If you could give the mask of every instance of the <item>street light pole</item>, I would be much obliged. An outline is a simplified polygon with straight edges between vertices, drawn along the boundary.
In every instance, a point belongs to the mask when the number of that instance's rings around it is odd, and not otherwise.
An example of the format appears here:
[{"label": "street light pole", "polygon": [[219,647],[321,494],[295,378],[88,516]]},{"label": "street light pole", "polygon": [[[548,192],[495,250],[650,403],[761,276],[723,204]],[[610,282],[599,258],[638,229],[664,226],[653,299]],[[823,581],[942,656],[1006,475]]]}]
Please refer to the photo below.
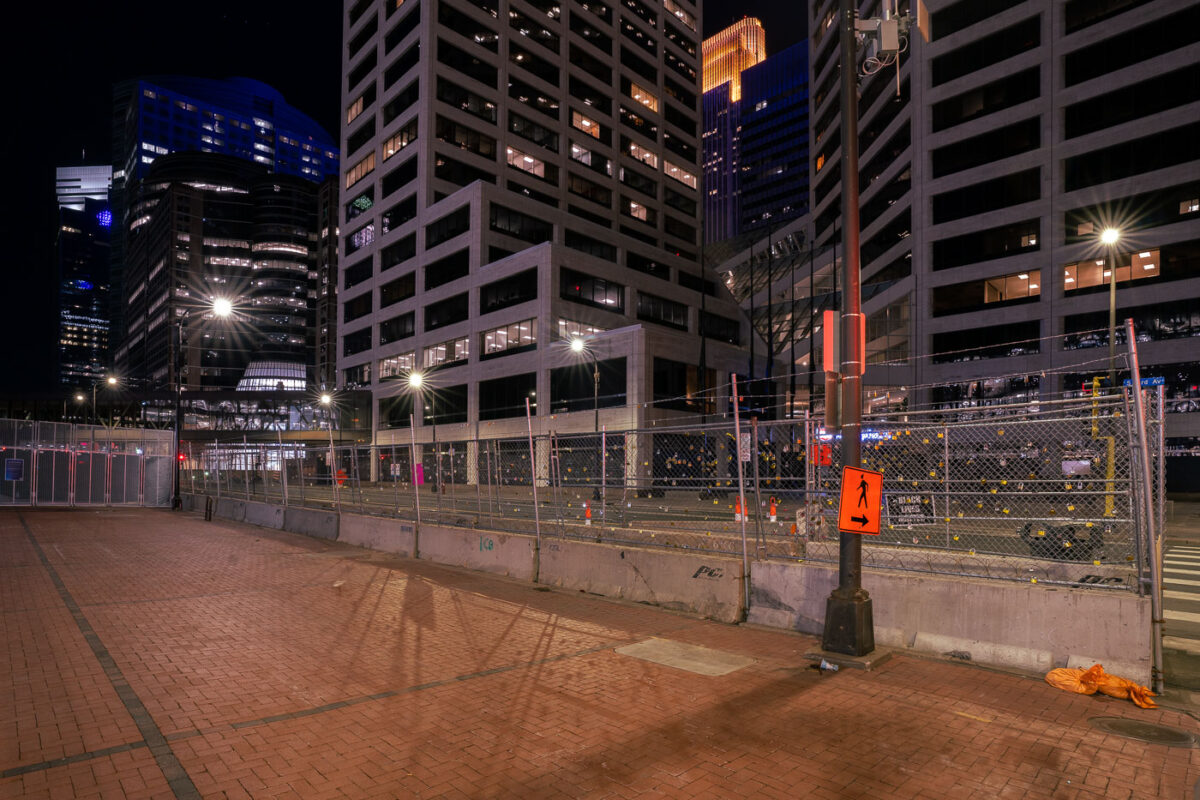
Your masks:
[{"label": "street light pole", "polygon": [[[599,440],[598,396],[600,376],[597,357],[594,352],[587,348],[583,338],[576,337],[571,340],[570,345],[573,352],[585,354],[591,359],[593,366],[593,400],[594,434]],[[600,483],[596,484],[593,494],[593,500],[600,501],[601,497]],[[604,480],[606,476],[601,473],[600,480]]]},{"label": "street light pole", "polygon": [[1101,241],[1106,247],[1106,264],[1109,270],[1109,298],[1108,349],[1110,389],[1116,391],[1115,346],[1116,320],[1116,286],[1117,280],[1116,247],[1120,237],[1120,232],[1114,228],[1106,228],[1101,234]]},{"label": "street light pole", "polygon": [[174,450],[173,495],[172,510],[178,510],[182,508],[182,501],[180,488],[181,478],[181,466],[180,462],[181,444],[181,432],[183,420],[182,401],[182,370],[184,359],[182,354],[184,337],[183,329],[187,314],[186,309],[183,315],[177,319],[177,344],[175,356],[175,382],[176,386],[174,408],[175,423],[174,428]]}]

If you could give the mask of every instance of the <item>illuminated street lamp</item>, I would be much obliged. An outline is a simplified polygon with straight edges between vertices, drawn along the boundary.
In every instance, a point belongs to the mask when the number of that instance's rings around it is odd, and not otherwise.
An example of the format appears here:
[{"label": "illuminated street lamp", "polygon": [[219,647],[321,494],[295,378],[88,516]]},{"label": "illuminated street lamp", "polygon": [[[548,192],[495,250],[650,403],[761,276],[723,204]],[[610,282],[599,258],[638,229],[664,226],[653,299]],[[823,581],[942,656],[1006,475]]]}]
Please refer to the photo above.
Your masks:
[{"label": "illuminated street lamp", "polygon": [[101,424],[97,409],[97,398],[96,391],[98,386],[106,384],[110,387],[115,387],[118,383],[118,379],[113,376],[108,376],[105,381],[100,381],[93,383],[92,390],[92,415],[97,424]]},{"label": "illuminated street lamp", "polygon": [[[570,349],[577,355],[585,354],[591,358],[593,369],[593,398],[594,432],[599,437],[598,408],[598,395],[600,376],[597,358],[594,352],[589,348],[583,338],[577,336],[570,339]],[[594,489],[593,500],[601,500],[601,494],[599,484]],[[602,481],[604,476],[600,475]]]},{"label": "illuminated street lamp", "polygon": [[1101,232],[1100,241],[1107,249],[1105,261],[1109,274],[1109,324],[1108,328],[1109,362],[1109,377],[1111,390],[1116,391],[1115,340],[1116,318],[1116,284],[1117,280],[1116,247],[1121,235],[1119,229],[1108,227]]},{"label": "illuminated street lamp", "polygon": [[340,501],[340,488],[337,481],[336,460],[333,433],[333,396],[328,393],[322,393],[319,398],[319,403],[327,408],[328,414],[327,424],[329,435],[329,470],[336,506],[339,514],[341,510]]},{"label": "illuminated street lamp", "polygon": [[[436,419],[437,415],[436,402],[437,397],[435,392],[430,388],[430,401],[431,439],[435,457],[435,469],[432,484],[432,491],[439,492],[441,487],[440,464],[440,454],[437,447],[436,430]],[[408,387],[415,392],[424,409],[425,381],[423,374],[419,371],[411,371],[408,377]]]},{"label": "illuminated street lamp", "polygon": [[[181,433],[184,418],[182,404],[183,381],[182,376],[185,360],[183,355],[184,337],[184,328],[190,309],[185,308],[177,320],[176,330],[177,336],[175,383],[175,426],[174,443],[173,510],[182,509],[182,500],[180,490],[181,467],[183,458],[180,445]],[[215,298],[211,305],[211,313],[217,318],[229,318],[233,312],[232,302],[225,298]],[[109,383],[115,383],[117,379],[109,377]]]}]

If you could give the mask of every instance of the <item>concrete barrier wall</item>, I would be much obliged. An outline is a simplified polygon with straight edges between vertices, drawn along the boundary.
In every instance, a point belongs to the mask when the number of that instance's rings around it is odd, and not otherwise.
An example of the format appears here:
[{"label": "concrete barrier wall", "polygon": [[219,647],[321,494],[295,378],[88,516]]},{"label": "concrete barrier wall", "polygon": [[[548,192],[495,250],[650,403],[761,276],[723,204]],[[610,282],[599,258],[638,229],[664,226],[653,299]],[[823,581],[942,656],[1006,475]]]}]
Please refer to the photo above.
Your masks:
[{"label": "concrete barrier wall", "polygon": [[284,508],[281,506],[255,502],[245,502],[244,507],[244,522],[274,529],[282,529],[284,522]]},{"label": "concrete barrier wall", "polygon": [[544,539],[540,559],[540,582],[559,587],[632,600],[697,614],[724,622],[739,622],[742,615],[742,597],[741,564],[738,560],[708,555],[632,548],[582,542]]},{"label": "concrete barrier wall", "polygon": [[233,521],[242,522],[245,517],[245,501],[227,497],[223,497],[216,501],[214,511],[214,516]]},{"label": "concrete barrier wall", "polygon": [[343,513],[340,519],[338,541],[379,551],[400,554],[411,558],[413,550],[414,525],[410,522],[377,517]]},{"label": "concrete barrier wall", "polygon": [[338,539],[338,514],[335,512],[293,507],[284,508],[283,521],[283,529],[292,532],[319,538],[334,540]]},{"label": "concrete barrier wall", "polygon": [[533,580],[533,559],[535,539],[529,536],[461,528],[421,525],[417,549],[419,558],[442,564],[466,567],[526,580]]},{"label": "concrete barrier wall", "polygon": [[[1045,671],[1055,667],[1102,663],[1107,671],[1148,685],[1151,665],[1149,600],[1127,591],[1086,590],[1030,584],[867,570],[862,581],[872,599],[876,644],[956,657],[996,666]],[[749,622],[821,635],[827,598],[837,583],[837,567],[777,562],[753,563]]]}]

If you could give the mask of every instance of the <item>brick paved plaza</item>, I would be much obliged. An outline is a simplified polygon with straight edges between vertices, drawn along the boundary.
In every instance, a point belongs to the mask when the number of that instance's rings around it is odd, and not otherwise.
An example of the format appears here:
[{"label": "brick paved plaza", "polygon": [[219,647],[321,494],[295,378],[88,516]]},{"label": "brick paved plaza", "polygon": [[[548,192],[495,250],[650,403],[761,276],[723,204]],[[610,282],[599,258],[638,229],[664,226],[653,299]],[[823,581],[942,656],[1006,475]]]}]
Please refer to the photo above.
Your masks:
[{"label": "brick paved plaza", "polygon": [[[818,674],[802,656],[818,645],[812,637],[727,625],[380,554],[329,542],[157,510],[35,511],[0,510],[0,615],[7,654],[0,683],[0,798],[327,798],[1188,798],[1200,777],[1200,750],[1147,744],[1097,731],[1087,723],[1092,716],[1120,716],[1197,732],[1196,719],[1178,710],[1140,710],[1127,701],[1071,695],[1029,678],[899,654],[876,670]],[[755,659],[750,665],[716,678],[619,654],[615,649],[653,636]]]}]

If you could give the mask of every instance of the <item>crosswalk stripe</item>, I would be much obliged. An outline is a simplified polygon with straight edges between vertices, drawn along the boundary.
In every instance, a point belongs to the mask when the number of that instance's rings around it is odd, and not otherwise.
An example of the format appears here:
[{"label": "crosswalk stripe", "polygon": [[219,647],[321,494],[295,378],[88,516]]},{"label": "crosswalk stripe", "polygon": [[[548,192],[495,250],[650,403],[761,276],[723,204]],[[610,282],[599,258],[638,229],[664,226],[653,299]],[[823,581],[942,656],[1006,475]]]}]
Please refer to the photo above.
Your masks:
[{"label": "crosswalk stripe", "polygon": [[1171,619],[1186,622],[1195,622],[1200,623],[1200,613],[1186,612],[1170,610],[1164,610],[1164,618]]},{"label": "crosswalk stripe", "polygon": [[1165,567],[1161,570],[1165,573],[1177,574],[1182,575],[1195,575],[1200,574],[1196,571],[1190,570],[1184,570],[1172,569]]},{"label": "crosswalk stripe", "polygon": [[1194,655],[1200,655],[1200,641],[1180,637],[1164,636],[1162,644],[1164,648],[1184,651]]},{"label": "crosswalk stripe", "polygon": [[[1176,586],[1181,585],[1200,586],[1200,580],[1190,580],[1174,578],[1168,578],[1164,580],[1164,584]],[[1191,572],[1186,574],[1192,574]]]},{"label": "crosswalk stripe", "polygon": [[1168,559],[1173,558],[1185,561],[1195,562],[1200,561],[1200,554],[1168,552],[1164,557]]},{"label": "crosswalk stripe", "polygon": [[1180,591],[1164,590],[1163,593],[1164,598],[1168,598],[1192,601],[1200,601],[1200,593],[1185,591]]}]

